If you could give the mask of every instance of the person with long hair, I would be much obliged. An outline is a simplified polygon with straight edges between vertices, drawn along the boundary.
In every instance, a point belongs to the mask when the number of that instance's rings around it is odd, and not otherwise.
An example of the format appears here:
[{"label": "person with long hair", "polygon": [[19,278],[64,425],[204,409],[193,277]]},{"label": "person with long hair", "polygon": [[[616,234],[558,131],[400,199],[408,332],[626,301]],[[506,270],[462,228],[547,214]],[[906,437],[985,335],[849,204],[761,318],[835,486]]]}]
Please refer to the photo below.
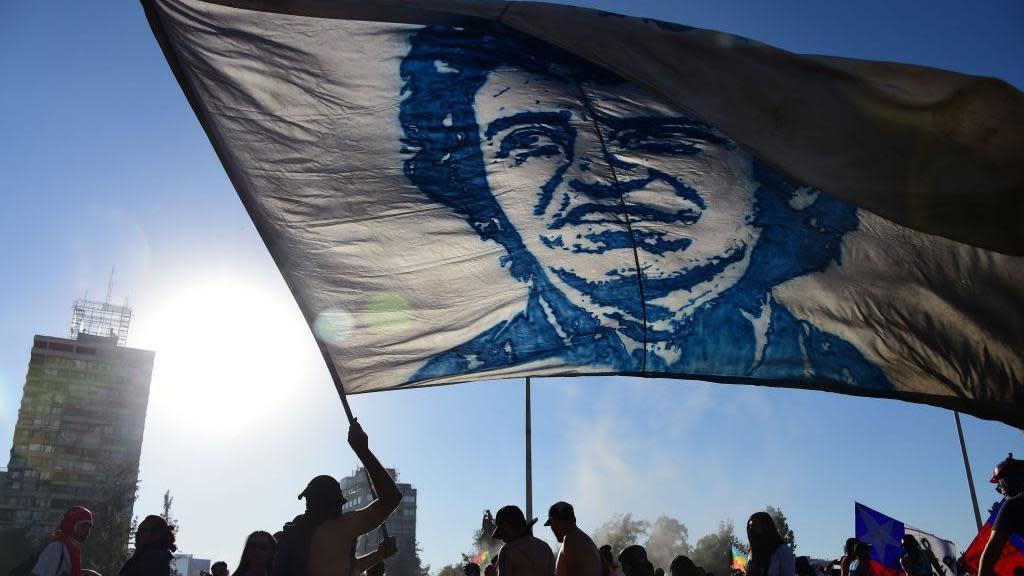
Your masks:
[{"label": "person with long hair", "polygon": [[155,515],[149,515],[138,526],[135,537],[135,550],[133,554],[124,564],[119,572],[119,576],[170,576],[170,563],[176,550],[174,529],[163,517]]},{"label": "person with long hair", "polygon": [[747,572],[747,576],[795,576],[795,558],[790,548],[786,545],[770,515],[766,512],[755,512],[748,521],[746,529],[751,551]]},{"label": "person with long hair", "polygon": [[606,544],[599,549],[602,561],[602,576],[622,576],[615,561],[615,558],[610,545]]},{"label": "person with long hair", "polygon": [[254,531],[246,538],[241,558],[234,572],[234,576],[269,576],[273,573],[275,556],[277,545],[275,538],[269,533],[265,531]]}]

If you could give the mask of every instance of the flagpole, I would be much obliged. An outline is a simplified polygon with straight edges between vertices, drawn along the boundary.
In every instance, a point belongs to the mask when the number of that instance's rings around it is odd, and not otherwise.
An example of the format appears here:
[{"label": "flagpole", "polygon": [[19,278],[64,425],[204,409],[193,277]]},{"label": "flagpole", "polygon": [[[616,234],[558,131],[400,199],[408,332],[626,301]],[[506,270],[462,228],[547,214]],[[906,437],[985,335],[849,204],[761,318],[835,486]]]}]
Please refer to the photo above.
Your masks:
[{"label": "flagpole", "polygon": [[982,528],[982,524],[978,502],[972,474],[968,458],[964,436],[961,423],[960,416],[958,411],[954,411],[955,420],[961,449],[967,478],[968,485],[973,505],[974,513],[978,530],[980,532]]},{"label": "flagpole", "polygon": [[531,413],[531,379],[529,376],[525,378],[525,461],[526,479],[526,517],[528,521],[533,518],[532,507],[533,502],[532,497],[532,436]]}]

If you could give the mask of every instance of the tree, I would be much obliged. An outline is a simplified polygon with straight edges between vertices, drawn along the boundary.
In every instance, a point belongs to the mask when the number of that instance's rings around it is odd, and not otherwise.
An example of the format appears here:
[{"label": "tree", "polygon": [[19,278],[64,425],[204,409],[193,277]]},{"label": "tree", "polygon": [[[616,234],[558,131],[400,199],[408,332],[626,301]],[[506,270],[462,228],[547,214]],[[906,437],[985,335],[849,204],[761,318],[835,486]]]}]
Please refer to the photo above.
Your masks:
[{"label": "tree", "polygon": [[90,506],[94,516],[94,524],[88,540],[84,544],[84,557],[87,568],[93,569],[101,574],[116,574],[128,557],[128,548],[129,540],[134,531],[135,523],[132,513],[138,490],[137,472],[133,467],[106,470],[98,484],[103,487],[95,501]]},{"label": "tree", "polygon": [[780,508],[771,506],[767,506],[766,511],[772,518],[780,535],[794,553],[796,549],[795,533],[788,525],[786,517]]},{"label": "tree", "polygon": [[438,576],[463,576],[462,567],[461,565],[453,564],[449,564],[441,568],[437,575]]},{"label": "tree", "polygon": [[646,534],[650,526],[648,522],[643,520],[633,520],[632,514],[615,514],[593,533],[593,540],[599,547],[606,544],[611,546],[614,555],[622,551],[625,547],[639,543],[640,537]]},{"label": "tree", "polygon": [[731,520],[721,521],[717,532],[702,537],[693,548],[691,558],[696,564],[715,576],[725,576],[731,573],[732,557],[732,549],[734,545],[741,549],[745,548],[734,533],[734,526]]},{"label": "tree", "polygon": [[[174,500],[168,488],[163,497],[162,511],[161,516],[171,528],[174,532],[178,532],[179,525],[177,520],[172,517],[171,510]],[[178,573],[176,566],[172,561],[170,568],[170,572],[172,576],[183,576]]]},{"label": "tree", "polygon": [[691,549],[688,540],[688,531],[685,525],[674,518],[666,516],[661,516],[651,525],[650,534],[645,544],[649,561],[655,566],[666,569],[670,566],[673,559],[678,555],[690,555]]}]

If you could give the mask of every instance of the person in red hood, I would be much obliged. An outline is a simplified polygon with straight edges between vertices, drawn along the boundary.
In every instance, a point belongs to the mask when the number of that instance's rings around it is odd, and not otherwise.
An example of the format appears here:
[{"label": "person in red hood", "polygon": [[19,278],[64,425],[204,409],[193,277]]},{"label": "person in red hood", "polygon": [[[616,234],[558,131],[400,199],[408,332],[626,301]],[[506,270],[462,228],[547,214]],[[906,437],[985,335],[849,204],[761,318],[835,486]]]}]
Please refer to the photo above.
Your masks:
[{"label": "person in red hood", "polygon": [[65,514],[59,526],[51,537],[51,541],[41,552],[31,572],[33,576],[80,576],[82,569],[81,546],[88,537],[93,524],[93,516],[89,510],[80,506],[70,508]]}]

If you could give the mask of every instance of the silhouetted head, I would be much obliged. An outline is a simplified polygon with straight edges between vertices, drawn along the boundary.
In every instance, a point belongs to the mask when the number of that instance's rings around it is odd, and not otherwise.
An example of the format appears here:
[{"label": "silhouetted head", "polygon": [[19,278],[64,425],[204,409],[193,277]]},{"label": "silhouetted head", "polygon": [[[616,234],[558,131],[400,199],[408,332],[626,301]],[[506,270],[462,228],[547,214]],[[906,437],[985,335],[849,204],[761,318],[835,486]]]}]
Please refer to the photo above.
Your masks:
[{"label": "silhouetted head", "polygon": [[653,567],[648,560],[647,554],[645,548],[639,545],[631,545],[623,549],[618,556],[619,563],[621,564],[624,576],[649,576],[653,575]]},{"label": "silhouetted head", "polygon": [[844,547],[844,551],[845,555],[849,556],[853,556],[855,554],[855,550],[858,539],[856,538],[848,538],[845,543]]},{"label": "silhouetted head", "polygon": [[601,546],[599,550],[602,561],[602,564],[605,569],[617,569],[618,567],[615,561],[615,558],[610,545],[605,544]]},{"label": "silhouetted head", "polygon": [[273,564],[277,547],[277,542],[269,532],[263,531],[254,531],[247,538],[244,544],[242,555],[235,572],[240,576],[244,576],[258,566],[262,566],[268,575],[273,572]]},{"label": "silhouetted head", "polygon": [[156,515],[150,515],[145,517],[138,526],[135,539],[136,550],[151,547],[158,547],[173,552],[177,550],[175,543],[175,535],[173,527],[169,525],[163,517]]},{"label": "silhouetted head", "polygon": [[228,568],[226,562],[222,561],[215,561],[211,566],[211,576],[229,576]]},{"label": "silhouetted head", "polygon": [[783,541],[774,522],[770,515],[766,512],[755,512],[749,519],[746,526],[748,541],[751,547],[752,551],[764,547],[771,547],[772,549]]},{"label": "silhouetted head", "polygon": [[315,520],[320,520],[340,515],[346,501],[343,495],[340,485],[336,479],[328,475],[320,475],[312,479],[298,496],[299,500],[305,498],[306,513]]},{"label": "silhouetted head", "polygon": [[1024,460],[1019,460],[1014,458],[1011,452],[1007,458],[1000,462],[994,469],[990,482],[997,485],[996,491],[1005,496],[1014,496],[1024,492]]},{"label": "silhouetted head", "polygon": [[565,536],[572,528],[576,526],[576,520],[573,507],[564,501],[554,503],[549,509],[548,518],[544,525],[550,527],[558,542],[563,542]]},{"label": "silhouetted head", "polygon": [[527,520],[521,509],[517,506],[513,505],[509,505],[502,508],[495,514],[494,519],[496,526],[491,536],[495,539],[499,539],[505,542],[510,542],[530,533],[532,527],[536,519]]},{"label": "silhouetted head", "polygon": [[684,555],[678,555],[672,560],[670,567],[670,572],[671,576],[702,576],[702,573],[690,558]]},{"label": "silhouetted head", "polygon": [[474,562],[470,562],[463,567],[463,572],[464,576],[480,576],[481,572],[480,566]]}]

